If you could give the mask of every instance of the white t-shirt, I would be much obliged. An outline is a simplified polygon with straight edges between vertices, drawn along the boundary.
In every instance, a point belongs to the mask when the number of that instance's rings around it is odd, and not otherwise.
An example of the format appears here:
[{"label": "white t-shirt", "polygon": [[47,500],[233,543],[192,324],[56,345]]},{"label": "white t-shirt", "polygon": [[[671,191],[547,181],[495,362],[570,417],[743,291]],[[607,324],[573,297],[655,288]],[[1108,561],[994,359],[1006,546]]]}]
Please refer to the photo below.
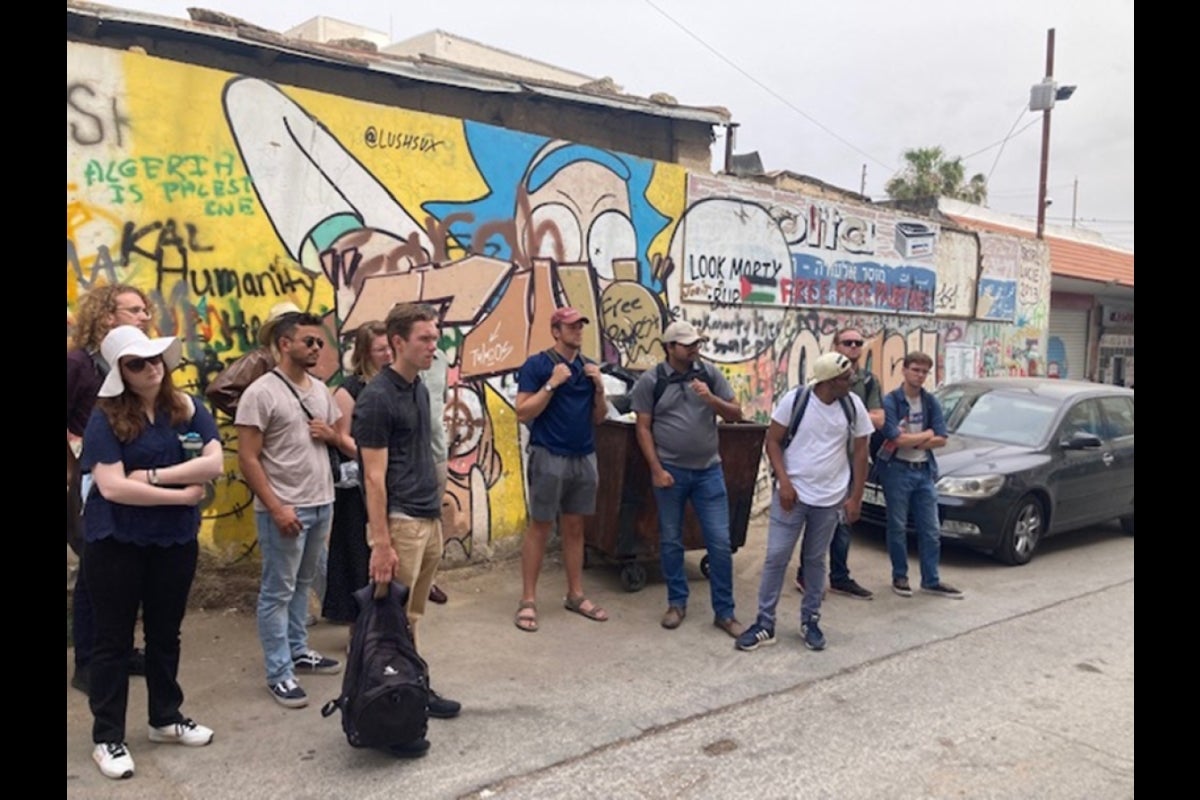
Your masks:
[{"label": "white t-shirt", "polygon": [[[800,501],[809,506],[828,507],[837,505],[844,501],[850,484],[851,471],[847,448],[849,424],[839,402],[824,404],[815,393],[810,392],[808,403],[795,436],[784,453],[785,468]],[[861,398],[851,392],[848,396],[856,409],[855,438],[869,436],[874,429]],[[796,387],[784,394],[772,413],[772,420],[786,427],[790,425],[794,398],[801,387]]]}]

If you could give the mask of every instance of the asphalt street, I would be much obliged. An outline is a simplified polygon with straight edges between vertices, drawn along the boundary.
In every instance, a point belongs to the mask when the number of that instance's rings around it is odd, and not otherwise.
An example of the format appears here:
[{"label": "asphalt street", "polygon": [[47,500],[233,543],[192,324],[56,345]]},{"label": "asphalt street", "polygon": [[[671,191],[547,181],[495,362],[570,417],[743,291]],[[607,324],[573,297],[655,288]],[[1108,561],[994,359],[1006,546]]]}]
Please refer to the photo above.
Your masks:
[{"label": "asphalt street", "polygon": [[[1127,798],[1134,793],[1134,542],[1113,523],[1046,541],[1031,564],[1013,569],[966,550],[943,548],[943,578],[967,592],[963,601],[892,595],[882,535],[867,527],[856,532],[850,560],[853,577],[878,593],[870,603],[830,594],[822,610],[828,650],[808,652],[798,637],[799,594],[789,587],[780,606],[779,644],[750,653],[737,652],[726,634],[714,628],[698,551],[687,555],[692,591],[687,620],[674,632],[659,627],[666,591],[654,570],[643,592],[626,593],[615,570],[597,566],[584,573],[588,592],[613,614],[609,623],[595,623],[561,609],[562,567],[549,562],[540,584],[541,631],[524,634],[511,624],[521,586],[517,561],[446,571],[438,579],[451,597],[422,623],[422,643],[436,689],[465,703],[461,718],[430,721],[431,752],[419,761],[403,761],[347,746],[337,718],[322,719],[318,705],[337,695],[342,676],[313,676],[301,680],[313,701],[305,710],[282,709],[266,693],[253,616],[239,611],[190,612],[184,624],[181,682],[187,695],[184,711],[217,731],[213,744],[200,749],[146,741],[144,683],[133,678],[127,738],[138,774],[120,783],[101,777],[90,759],[90,716],[83,695],[67,687],[67,797],[72,798],[484,798],[1044,798]],[[767,522],[759,516],[734,561],[738,617],[752,622]],[[345,648],[346,628],[322,623],[311,630],[311,644],[333,656]]]}]

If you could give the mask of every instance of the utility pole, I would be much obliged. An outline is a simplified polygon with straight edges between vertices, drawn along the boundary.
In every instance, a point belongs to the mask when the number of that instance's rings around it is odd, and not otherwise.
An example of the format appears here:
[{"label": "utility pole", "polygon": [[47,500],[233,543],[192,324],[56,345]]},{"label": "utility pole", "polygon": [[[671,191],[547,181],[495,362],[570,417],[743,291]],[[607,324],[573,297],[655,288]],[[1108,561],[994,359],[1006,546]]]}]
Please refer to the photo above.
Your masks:
[{"label": "utility pole", "polygon": [[[1036,236],[1039,240],[1044,237],[1048,167],[1051,118],[1051,111],[1053,104],[1053,97],[1047,107],[1043,109],[1043,117],[1038,199]],[[1046,66],[1044,83],[1053,87],[1053,80],[1055,29],[1051,27],[1047,33]]]},{"label": "utility pole", "polygon": [[1074,180],[1073,187],[1072,218],[1071,227],[1076,228],[1078,191],[1079,183],[1077,175]]},{"label": "utility pole", "polygon": [[865,189],[867,170],[867,165],[864,163],[862,167],[860,183],[860,195],[865,196]]}]

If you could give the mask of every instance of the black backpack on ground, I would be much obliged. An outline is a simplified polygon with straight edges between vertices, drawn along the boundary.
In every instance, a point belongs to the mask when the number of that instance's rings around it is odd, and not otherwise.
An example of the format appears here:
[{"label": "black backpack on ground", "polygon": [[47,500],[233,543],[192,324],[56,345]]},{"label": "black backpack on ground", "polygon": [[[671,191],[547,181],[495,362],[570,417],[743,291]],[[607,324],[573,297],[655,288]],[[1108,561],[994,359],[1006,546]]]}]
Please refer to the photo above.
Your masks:
[{"label": "black backpack on ground", "polygon": [[384,749],[401,746],[423,739],[427,731],[429,691],[428,668],[415,649],[406,613],[409,588],[394,580],[383,598],[374,598],[374,583],[354,592],[360,611],[355,624],[340,697],[322,707],[322,716],[329,717],[339,708],[342,713],[342,727],[351,746]]}]

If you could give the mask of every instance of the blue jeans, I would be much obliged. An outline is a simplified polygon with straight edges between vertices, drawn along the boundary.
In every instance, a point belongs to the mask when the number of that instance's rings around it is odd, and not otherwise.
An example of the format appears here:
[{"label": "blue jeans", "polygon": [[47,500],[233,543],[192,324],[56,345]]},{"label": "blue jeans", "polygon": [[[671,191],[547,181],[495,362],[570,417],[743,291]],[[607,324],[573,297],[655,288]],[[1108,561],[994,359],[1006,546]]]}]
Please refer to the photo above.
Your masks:
[{"label": "blue jeans", "polygon": [[262,576],[257,609],[258,633],[263,650],[268,686],[294,677],[292,656],[302,655],[308,649],[306,620],[308,612],[308,595],[317,573],[321,553],[325,549],[332,521],[332,504],[310,507],[299,507],[295,509],[302,526],[301,532],[295,537],[282,537],[269,512],[255,511],[258,542],[262,560]]},{"label": "blue jeans", "polygon": [[722,468],[719,463],[705,469],[687,469],[663,463],[663,468],[672,475],[675,484],[668,488],[654,488],[659,520],[661,569],[668,586],[668,606],[687,607],[689,587],[684,570],[683,524],[686,504],[690,498],[704,538],[708,556],[711,601],[715,619],[734,618],[734,602],[732,588],[732,564],[728,499]]},{"label": "blue jeans", "polygon": [[[849,581],[848,554],[851,541],[851,526],[842,518],[835,528],[830,547],[829,576],[830,584],[835,586]],[[804,559],[802,552],[798,573],[803,577]]]},{"label": "blue jeans", "polygon": [[916,529],[922,588],[939,584],[940,537],[937,504],[937,493],[929,464],[914,468],[902,462],[889,462],[880,472],[880,480],[885,496],[887,511],[887,541],[893,580],[908,577],[907,521],[911,512]]},{"label": "blue jeans", "polygon": [[802,623],[819,616],[822,597],[824,593],[829,549],[832,536],[842,515],[842,505],[823,507],[808,506],[798,499],[790,511],[782,510],[777,489],[773,494],[770,508],[767,546],[758,597],[757,623],[774,631],[776,620],[776,610],[788,565],[803,530],[804,534],[802,549],[804,582],[806,589],[803,595],[800,618]]}]

